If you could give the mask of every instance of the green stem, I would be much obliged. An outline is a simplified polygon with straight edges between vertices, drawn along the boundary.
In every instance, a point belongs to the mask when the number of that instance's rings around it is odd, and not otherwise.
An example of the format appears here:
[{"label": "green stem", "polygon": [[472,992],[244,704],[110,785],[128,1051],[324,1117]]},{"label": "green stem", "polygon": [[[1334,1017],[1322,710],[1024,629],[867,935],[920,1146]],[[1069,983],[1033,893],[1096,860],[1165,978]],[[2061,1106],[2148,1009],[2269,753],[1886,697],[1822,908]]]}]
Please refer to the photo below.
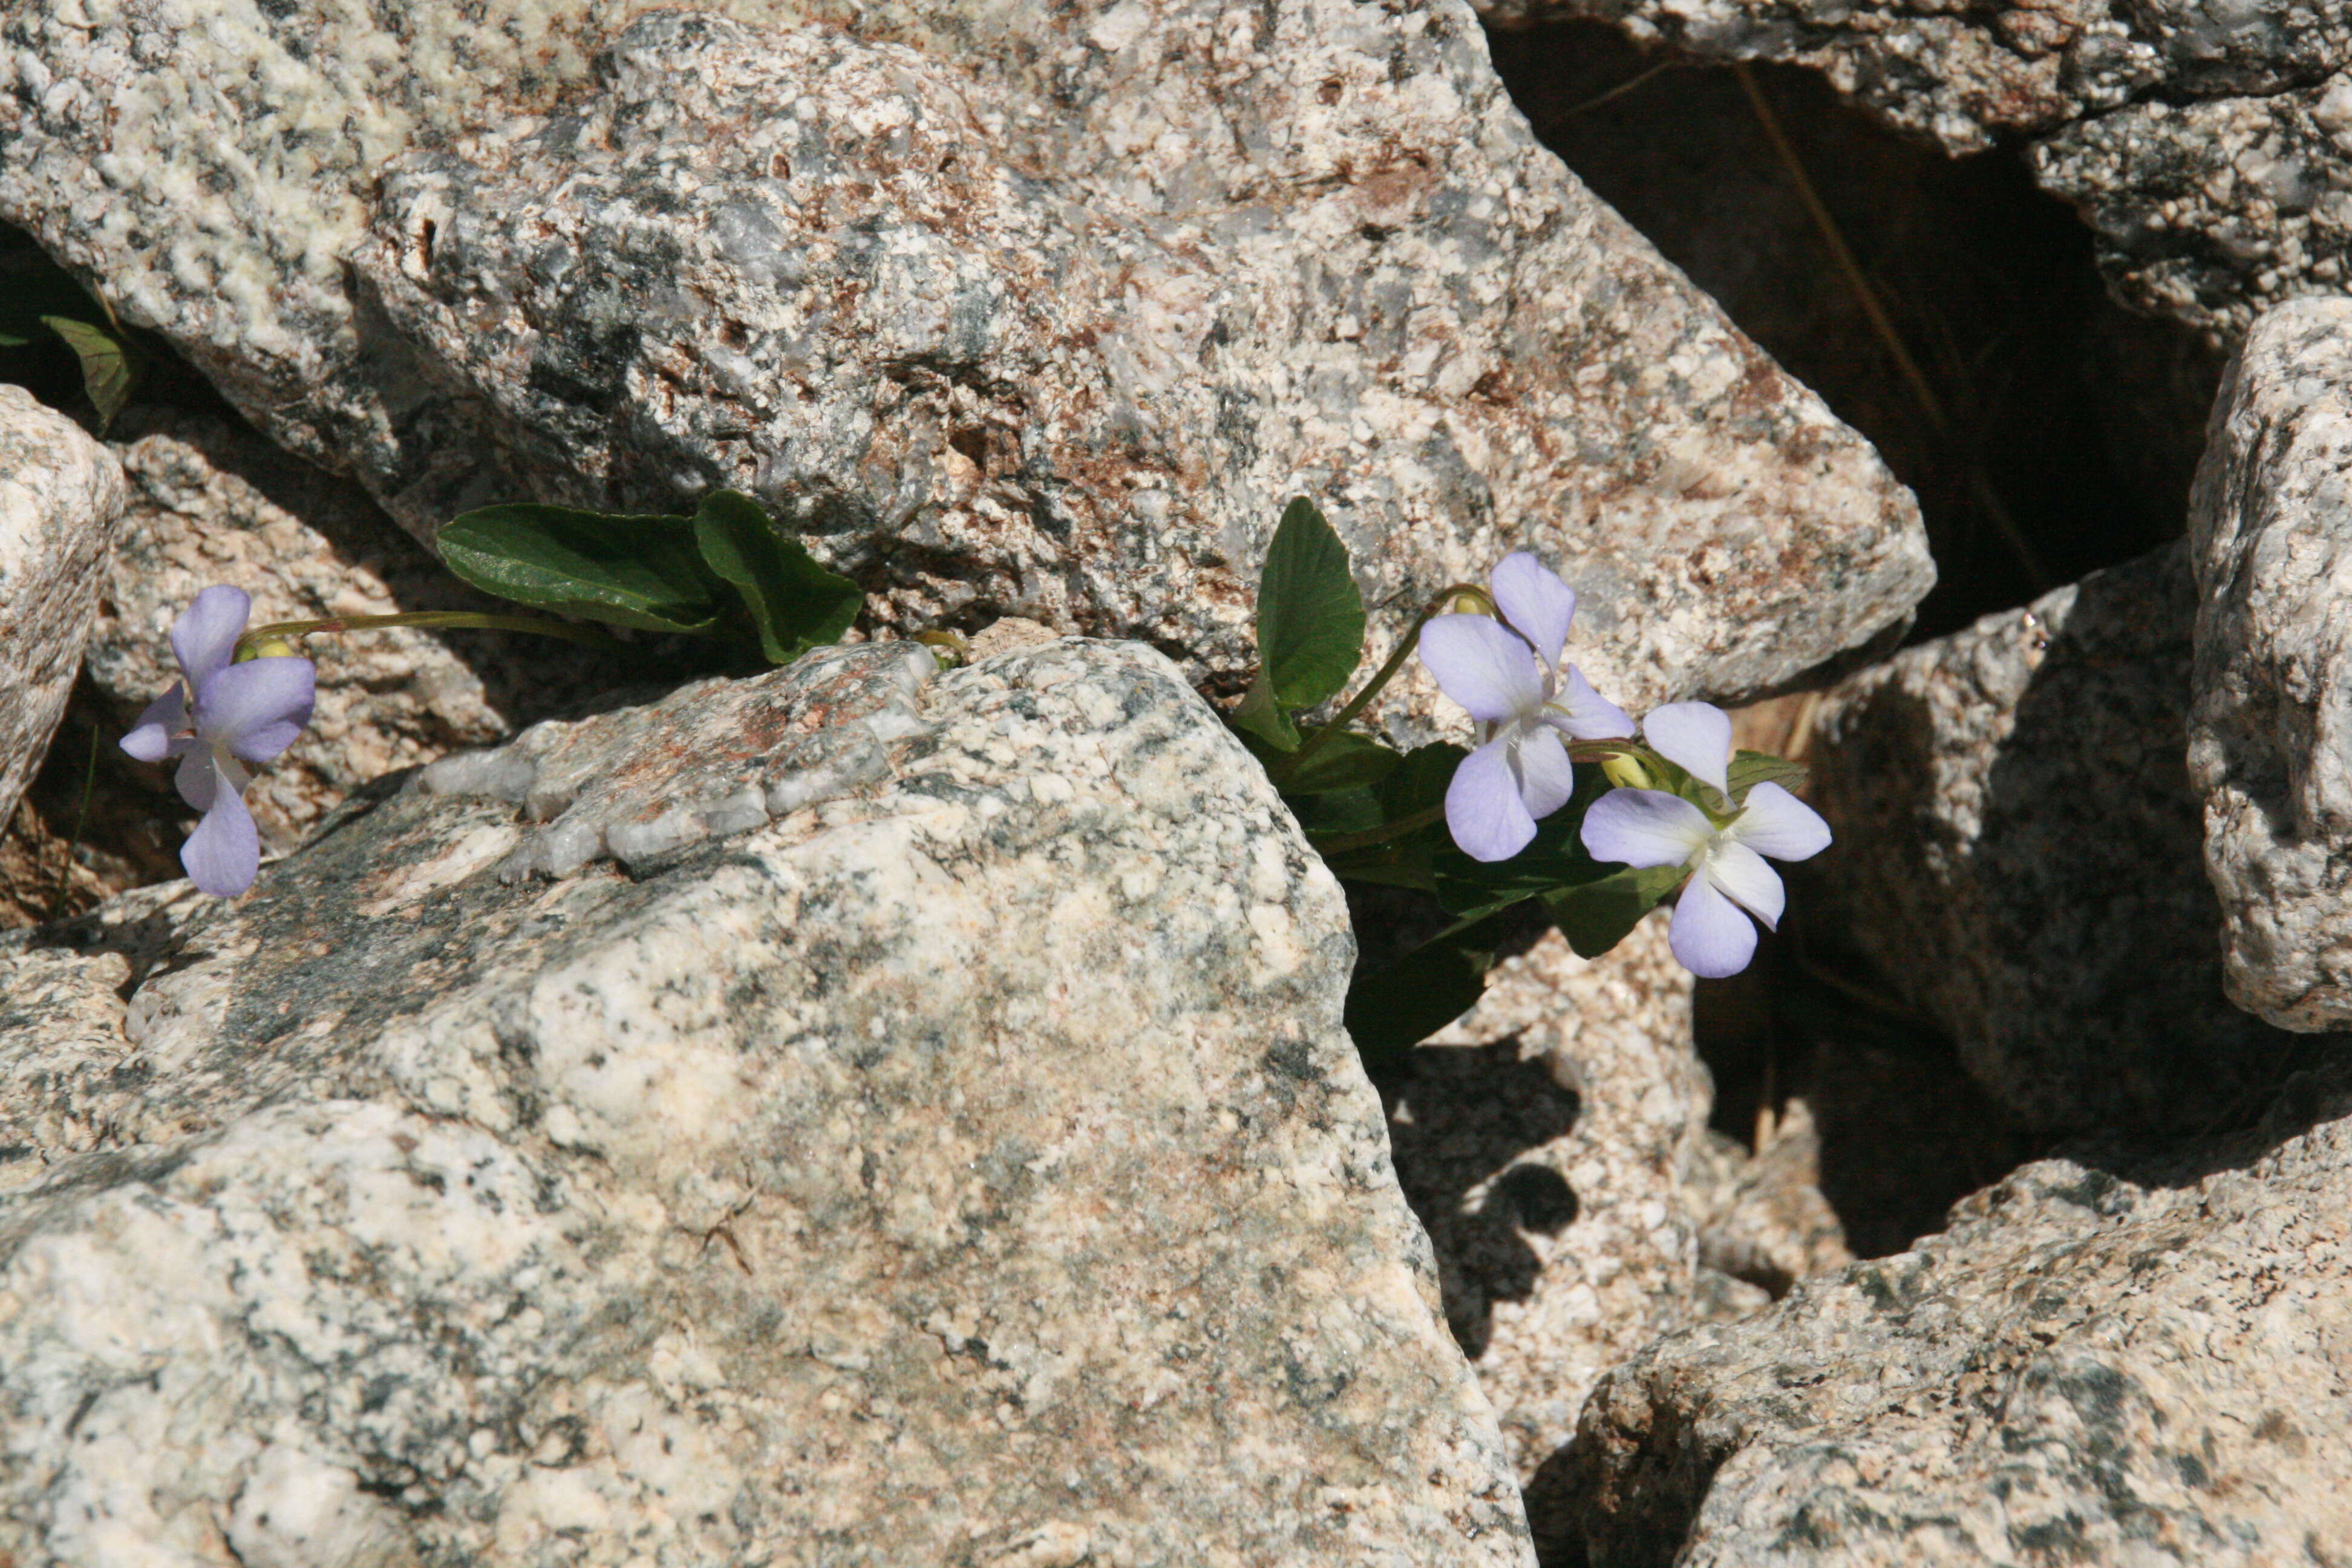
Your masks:
[{"label": "green stem", "polygon": [[421,627],[514,631],[546,636],[599,647],[614,648],[624,646],[616,639],[593,627],[541,617],[457,611],[441,611],[343,616],[322,619],[268,624],[247,630],[237,641],[237,655],[266,639],[394,627]]},{"label": "green stem", "polygon": [[1370,847],[1406,836],[1444,818],[1443,805],[1430,807],[1379,827],[1319,838],[1309,837],[1315,847],[1325,856]]},{"label": "green stem", "polygon": [[1400,670],[1415,647],[1420,628],[1454,601],[1466,594],[1492,605],[1491,598],[1484,588],[1475,584],[1456,584],[1441,592],[1419,615],[1369,684],[1344,706],[1331,721],[1307,736],[1301,747],[1275,767],[1271,775],[1277,789],[1337,733],[1352,721]]}]

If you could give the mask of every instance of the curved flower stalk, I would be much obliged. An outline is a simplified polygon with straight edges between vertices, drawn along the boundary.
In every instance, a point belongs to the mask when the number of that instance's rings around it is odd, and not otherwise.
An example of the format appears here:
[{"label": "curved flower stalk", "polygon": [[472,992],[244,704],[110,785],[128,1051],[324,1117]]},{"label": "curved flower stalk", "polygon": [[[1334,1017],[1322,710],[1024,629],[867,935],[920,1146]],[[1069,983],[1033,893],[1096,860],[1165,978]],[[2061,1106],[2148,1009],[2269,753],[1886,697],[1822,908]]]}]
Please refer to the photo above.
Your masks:
[{"label": "curved flower stalk", "polygon": [[250,611],[250,598],[237,588],[219,584],[204,590],[173,626],[170,638],[184,680],[149,706],[120,745],[131,756],[149,763],[181,757],[174,781],[182,797],[203,816],[182,850],[182,862],[198,890],[215,896],[233,896],[247,890],[258,871],[258,833],[241,795],[251,779],[245,764],[268,762],[290,745],[312,715],[316,668],[307,658],[280,654],[234,661]]},{"label": "curved flower stalk", "polygon": [[1581,841],[1595,858],[1641,868],[1688,866],[1690,873],[1675,908],[1668,939],[1677,960],[1700,977],[1723,978],[1742,971],[1752,959],[1759,940],[1748,915],[1774,929],[1785,905],[1784,885],[1764,857],[1790,861],[1808,858],[1831,844],[1831,829],[1819,815],[1776,783],[1759,782],[1735,803],[1727,776],[1733,750],[1730,717],[1707,703],[1687,702],[1663,706],[1645,716],[1641,730],[1647,747],[1715,791],[1728,810],[1717,813],[1675,794],[1649,788],[1616,787],[1591,805],[1580,829]]},{"label": "curved flower stalk", "polygon": [[1563,737],[1585,740],[1631,736],[1634,725],[1624,712],[1599,694],[1575,667],[1559,662],[1578,601],[1575,592],[1528,552],[1507,555],[1490,575],[1491,594],[1502,621],[1474,613],[1433,617],[1421,629],[1418,653],[1444,692],[1476,720],[1479,746],[1457,767],[1444,798],[1445,818],[1454,842],[1474,859],[1489,862],[1509,859],[1535,837],[1537,821],[1567,805],[1574,790],[1573,768]]}]

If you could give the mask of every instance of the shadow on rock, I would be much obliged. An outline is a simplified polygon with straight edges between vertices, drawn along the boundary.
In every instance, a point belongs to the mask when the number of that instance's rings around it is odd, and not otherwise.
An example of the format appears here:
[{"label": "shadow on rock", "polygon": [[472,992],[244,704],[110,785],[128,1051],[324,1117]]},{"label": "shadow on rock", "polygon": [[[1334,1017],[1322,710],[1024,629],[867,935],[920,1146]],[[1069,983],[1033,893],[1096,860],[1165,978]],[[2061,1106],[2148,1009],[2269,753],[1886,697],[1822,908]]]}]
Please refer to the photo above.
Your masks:
[{"label": "shadow on rock", "polygon": [[1531,1298],[1543,1264],[1521,1232],[1558,1235],[1577,1218],[1580,1202],[1564,1174],[1549,1164],[1520,1158],[1559,1139],[1574,1126],[1580,1109],[1580,1096],[1556,1083],[1541,1058],[1521,1060],[1521,1041],[1515,1036],[1482,1047],[1414,1052],[1412,1072],[1397,1089],[1390,1126],[1393,1159],[1407,1199],[1433,1241],[1448,1324],[1465,1354],[1475,1361],[1485,1352],[1491,1336],[1493,1303]]},{"label": "shadow on rock", "polygon": [[2194,598],[2184,553],[2177,544],[1906,654],[1833,691],[1823,705],[1815,796],[1842,842],[1801,875],[1810,929],[1883,976],[1885,992],[1950,1034],[1967,1073],[2025,1126],[2047,1133],[2194,1133],[2252,1112],[2279,1080],[2294,1038],[2232,1008],[2221,991],[2219,906],[2201,868],[2201,813],[2184,764]]}]

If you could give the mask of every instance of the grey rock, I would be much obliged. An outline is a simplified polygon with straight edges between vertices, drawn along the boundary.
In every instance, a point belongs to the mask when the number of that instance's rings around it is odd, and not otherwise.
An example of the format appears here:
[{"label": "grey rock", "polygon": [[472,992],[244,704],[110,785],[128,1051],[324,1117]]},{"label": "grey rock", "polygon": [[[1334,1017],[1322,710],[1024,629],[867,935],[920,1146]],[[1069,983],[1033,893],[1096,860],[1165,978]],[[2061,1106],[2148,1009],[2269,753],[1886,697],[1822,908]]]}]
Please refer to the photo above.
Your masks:
[{"label": "grey rock", "polygon": [[43,406],[20,386],[0,385],[0,827],[5,827],[45,757],[71,692],[98,604],[108,548],[124,502],[123,473],[112,455],[63,415]]},{"label": "grey rock", "polygon": [[2352,1023],[2352,703],[2345,590],[2352,552],[2352,301],[2312,300],[2280,308],[2260,321],[2230,372],[2191,503],[2191,542],[2200,596],[2189,772],[2205,806],[2204,864],[2221,901],[2223,974],[2231,999],[2282,1027],[2309,1032]]},{"label": "grey rock", "polygon": [[1836,0],[1475,0],[1489,23],[1504,26],[1569,16],[1607,20],[1643,45],[1664,45],[1715,61],[1778,61],[1816,69],[1841,93],[1883,120],[1963,156],[2024,139],[2039,182],[2082,212],[2098,235],[2100,268],[2126,303],[2198,326],[2214,342],[2234,342],[2266,306],[2300,293],[2345,291],[2352,253],[2352,22],[2341,5],[2270,0],[2215,6],[2200,0],[2066,0],[1990,7],[1856,5]]},{"label": "grey rock", "polygon": [[2201,1126],[2234,1100],[2266,1089],[2280,1072],[2289,1037],[2229,1005],[2221,986],[2220,906],[2203,871],[2201,808],[2185,767],[2194,590],[2184,545],[2174,545],[1903,654],[1832,690],[1817,716],[1812,799],[1837,831],[1838,844],[1794,874],[1808,931],[1838,931],[1882,974],[1888,991],[1950,1033],[1968,1072],[2027,1125],[2049,1131],[2092,1125]]},{"label": "grey rock", "polygon": [[[421,536],[465,504],[526,494],[604,506],[669,505],[714,482],[751,489],[867,585],[882,625],[979,624],[1000,613],[1150,640],[1225,689],[1245,673],[1252,580],[1279,508],[1305,490],[1332,511],[1389,638],[1418,601],[1522,545],[1541,552],[1588,593],[1580,658],[1623,702],[1748,691],[1786,680],[1900,620],[1933,580],[1913,501],[1870,452],[1537,144],[1492,72],[1474,16],[1456,0],[1381,8],[1312,0],[1234,11],[1205,0],[1132,0],[1107,8],[732,2],[703,11],[513,0],[414,16],[236,0],[196,16],[160,0],[132,0],[100,16],[20,10],[0,51],[0,210],[192,355],[272,437],[356,476]],[[1433,710],[1426,684],[1397,689],[1400,723]]]},{"label": "grey rock", "polygon": [[[2101,268],[2126,304],[2193,324],[2217,343],[2237,342],[2264,310],[2298,295],[2342,295],[2352,289],[2352,73],[2322,79],[2301,71],[2289,73],[2295,85],[2270,94],[2182,103],[2138,102],[2072,126],[2035,147],[2032,160],[2041,184],[2078,209],[2095,232]],[[2332,47],[2337,66],[2352,56],[2345,13],[2331,5],[2302,14],[2325,16],[2339,36]]]},{"label": "grey rock", "polygon": [[1791,1098],[1778,1113],[1768,1116],[1762,1146],[1754,1151],[1719,1132],[1708,1132],[1685,1184],[1697,1226],[1699,1266],[1763,1291],[1769,1300],[1783,1297],[1797,1281],[1852,1261],[1840,1219],[1821,1191],[1821,1139],[1808,1101]]},{"label": "grey rock", "polygon": [[1692,1046],[1693,979],[1670,955],[1663,916],[1644,922],[1620,947],[1596,960],[1580,960],[1556,931],[1498,966],[1479,1005],[1413,1053],[1413,1071],[1396,1092],[1389,1131],[1400,1179],[1434,1247],[1449,1322],[1496,1410],[1515,1466],[1528,1476],[1570,1437],[1587,1396],[1603,1373],[1674,1328],[1756,1311],[1805,1274],[1848,1259],[1818,1190],[1809,1124],[1798,1114],[1759,1157],[1706,1131],[1712,1085]]},{"label": "grey rock", "polygon": [[0,1547],[16,1562],[471,1565],[777,1563],[1528,1563],[1517,1494],[1487,1406],[1441,1321],[1428,1247],[1396,1190],[1378,1105],[1339,1022],[1352,949],[1339,892],[1249,759],[1164,657],[1135,646],[1056,643],[940,675],[909,699],[899,647],[845,651],[657,710],[604,715],[520,743],[534,779],[573,779],[572,805],[698,798],[730,731],[744,748],[916,704],[926,728],[853,792],[624,872],[599,861],[554,881],[498,875],[540,827],[496,795],[367,791],[237,903],[197,900],[182,883],[131,893],[87,918],[0,940]]},{"label": "grey rock", "polygon": [[2352,1538],[2352,1453],[2337,1439],[2352,1412],[2343,1370],[2352,1263],[2338,1217],[2352,1194],[2352,1079],[2339,1057],[2294,1082],[2256,1130],[2158,1160],[2084,1156],[2032,1163],[1958,1205],[1948,1230],[1906,1253],[1815,1278],[1766,1314],[1666,1339],[1602,1381],[1575,1438],[1529,1495],[1547,1561],[1609,1568],[1656,1565],[2015,1565],[2073,1562],[2136,1568],[2328,1563]]}]

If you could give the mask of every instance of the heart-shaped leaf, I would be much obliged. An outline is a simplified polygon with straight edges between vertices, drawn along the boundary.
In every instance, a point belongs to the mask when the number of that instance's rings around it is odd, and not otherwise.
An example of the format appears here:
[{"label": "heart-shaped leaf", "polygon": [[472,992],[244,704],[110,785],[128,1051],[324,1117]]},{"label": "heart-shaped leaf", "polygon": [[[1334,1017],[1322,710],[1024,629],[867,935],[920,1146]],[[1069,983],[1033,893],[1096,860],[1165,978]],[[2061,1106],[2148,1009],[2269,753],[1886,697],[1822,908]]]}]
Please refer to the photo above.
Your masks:
[{"label": "heart-shaped leaf", "polygon": [[75,354],[79,363],[85,392],[99,415],[101,431],[119,414],[127,402],[137,374],[136,359],[126,343],[105,329],[82,321],[58,316],[43,316],[42,321]]},{"label": "heart-shaped leaf", "polygon": [[1256,626],[1261,668],[1275,705],[1289,712],[1312,708],[1336,694],[1351,676],[1360,659],[1366,616],[1361,596],[1349,572],[1346,549],[1317,508],[1303,497],[1291,501],[1276,530],[1261,575]]},{"label": "heart-shaped leaf", "polygon": [[690,519],[664,515],[615,515],[535,503],[514,503],[461,513],[443,528],[436,542],[451,571],[483,591],[536,607],[620,626],[662,632],[701,634],[710,631],[718,616],[712,584],[700,565]]},{"label": "heart-shaped leaf", "polygon": [[1276,700],[1266,670],[1262,665],[1240,704],[1227,716],[1230,723],[1259,745],[1282,756],[1297,751],[1302,740],[1295,725]]},{"label": "heart-shaped leaf", "polygon": [[786,535],[756,500],[737,491],[719,490],[704,496],[692,521],[696,542],[708,567],[735,590],[758,633],[762,654],[772,665],[787,664],[813,647],[835,642],[848,630],[864,606],[864,593],[853,580],[823,567],[796,540]]}]

